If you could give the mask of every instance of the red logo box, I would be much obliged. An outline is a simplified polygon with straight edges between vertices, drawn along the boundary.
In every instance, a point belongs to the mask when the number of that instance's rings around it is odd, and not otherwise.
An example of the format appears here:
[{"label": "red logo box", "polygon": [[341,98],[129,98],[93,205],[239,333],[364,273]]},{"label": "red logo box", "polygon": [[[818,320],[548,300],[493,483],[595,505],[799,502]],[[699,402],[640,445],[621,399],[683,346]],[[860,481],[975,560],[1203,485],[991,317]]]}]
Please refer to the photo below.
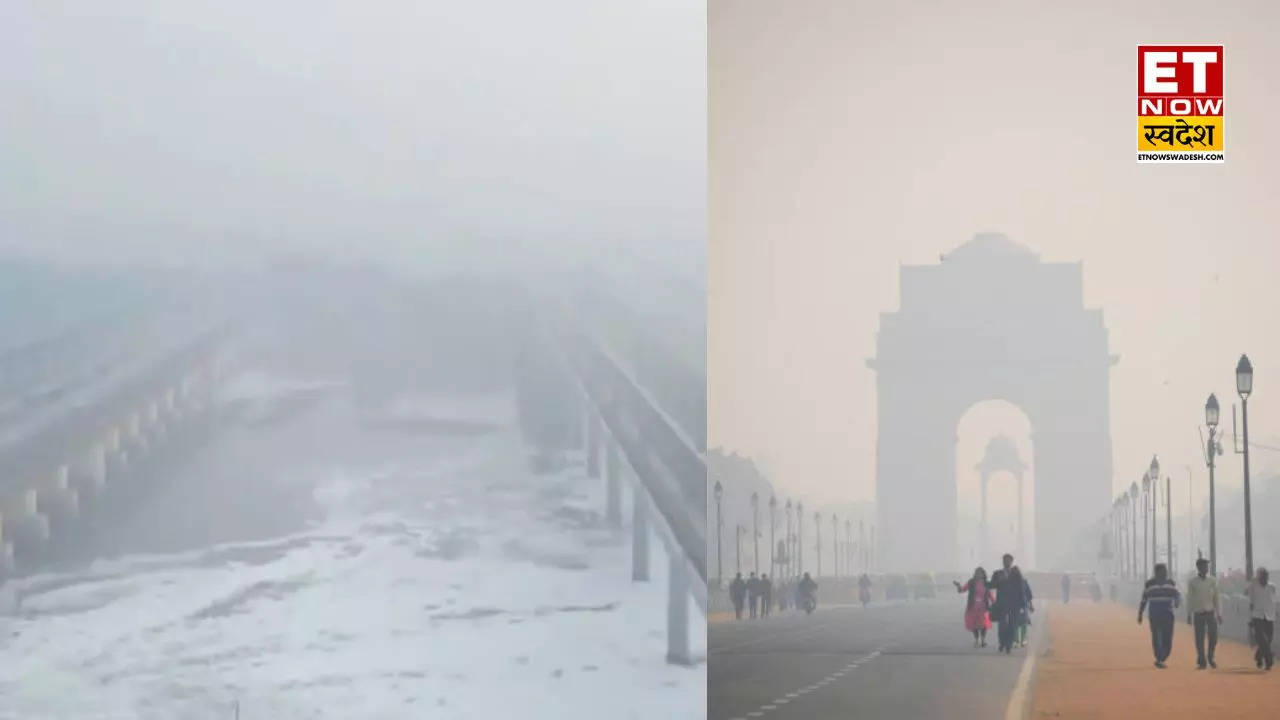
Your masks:
[{"label": "red logo box", "polygon": [[1224,49],[1222,45],[1139,45],[1137,49],[1138,162],[1223,162],[1224,70]]}]

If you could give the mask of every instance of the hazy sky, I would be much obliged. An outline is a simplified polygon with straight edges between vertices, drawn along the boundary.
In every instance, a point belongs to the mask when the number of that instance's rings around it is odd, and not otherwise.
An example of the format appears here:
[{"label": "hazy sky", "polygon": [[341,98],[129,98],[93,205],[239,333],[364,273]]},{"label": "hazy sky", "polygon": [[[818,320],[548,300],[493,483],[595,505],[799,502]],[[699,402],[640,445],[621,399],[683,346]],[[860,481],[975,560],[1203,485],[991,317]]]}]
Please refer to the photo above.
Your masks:
[{"label": "hazy sky", "polygon": [[663,257],[697,255],[705,248],[705,17],[700,5],[672,0],[638,3],[399,0],[279,2],[128,0],[106,3],[20,0],[0,6],[0,248],[87,261],[252,258],[289,249],[432,265],[467,258],[484,265],[527,260],[518,250],[606,255],[612,245]]},{"label": "hazy sky", "polygon": [[[1083,261],[1085,307],[1103,309],[1112,352],[1122,357],[1111,373],[1115,487],[1138,480],[1154,452],[1173,473],[1175,498],[1186,498],[1186,465],[1193,466],[1198,499],[1206,482],[1195,431],[1208,392],[1217,391],[1229,433],[1236,358],[1248,351],[1258,375],[1250,417],[1251,438],[1280,437],[1280,335],[1273,327],[1280,305],[1276,198],[1280,196],[1280,145],[1273,133],[1280,107],[1279,6],[1267,2],[1129,4],[1024,2],[986,3],[712,0],[710,18],[710,246],[709,315],[710,441],[761,458],[783,487],[814,500],[869,499],[874,495],[876,376],[863,362],[874,354],[880,312],[898,309],[898,264],[927,264],[983,231],[1001,231],[1053,261]],[[1225,43],[1225,165],[1138,166],[1135,161],[1136,43]],[[984,408],[961,422],[970,447],[1000,428],[1026,434],[1017,417]],[[1228,485],[1239,484],[1240,463],[1227,440],[1219,478]],[[1277,466],[1280,454],[1256,451],[1253,464]]]}]

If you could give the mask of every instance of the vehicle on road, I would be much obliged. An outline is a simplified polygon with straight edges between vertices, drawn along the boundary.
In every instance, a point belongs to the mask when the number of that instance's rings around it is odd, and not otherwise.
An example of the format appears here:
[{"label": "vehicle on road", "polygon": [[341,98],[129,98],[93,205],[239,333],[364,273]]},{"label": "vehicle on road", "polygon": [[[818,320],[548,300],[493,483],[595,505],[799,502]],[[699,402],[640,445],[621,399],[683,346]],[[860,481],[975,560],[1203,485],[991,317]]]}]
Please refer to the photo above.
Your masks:
[{"label": "vehicle on road", "polygon": [[913,576],[911,585],[912,597],[916,600],[927,598],[931,599],[936,597],[936,587],[934,579],[931,574],[920,574]]},{"label": "vehicle on road", "polygon": [[909,591],[907,579],[904,575],[897,574],[885,576],[885,596],[888,601],[909,599]]},{"label": "vehicle on road", "polygon": [[811,614],[816,608],[817,603],[815,594],[806,594],[801,602],[801,606],[807,614]]},{"label": "vehicle on road", "polygon": [[859,591],[859,598],[861,603],[864,608],[869,604],[871,597],[870,589],[867,587],[861,587]]}]

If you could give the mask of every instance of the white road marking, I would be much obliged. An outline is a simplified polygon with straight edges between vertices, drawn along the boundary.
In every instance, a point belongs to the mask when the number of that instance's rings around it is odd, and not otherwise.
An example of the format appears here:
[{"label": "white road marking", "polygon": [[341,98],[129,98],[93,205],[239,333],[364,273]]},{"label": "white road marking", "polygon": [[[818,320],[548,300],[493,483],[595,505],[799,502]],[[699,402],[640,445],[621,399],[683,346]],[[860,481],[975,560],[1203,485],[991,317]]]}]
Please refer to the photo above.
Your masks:
[{"label": "white road marking", "polygon": [[1046,623],[1042,623],[1037,626],[1030,639],[1021,669],[1008,703],[1005,714],[1005,720],[1023,720],[1027,710],[1027,701],[1030,683],[1033,677],[1040,645],[1039,641]]},{"label": "white road marking", "polygon": [[854,669],[861,664],[872,660],[881,655],[884,648],[878,648],[872,652],[850,663],[844,668],[822,679],[811,685],[786,694],[781,698],[774,700],[769,704],[762,705],[756,710],[747,713],[745,717],[754,718],[761,717],[768,712],[810,693],[820,689],[840,679],[848,672]]}]

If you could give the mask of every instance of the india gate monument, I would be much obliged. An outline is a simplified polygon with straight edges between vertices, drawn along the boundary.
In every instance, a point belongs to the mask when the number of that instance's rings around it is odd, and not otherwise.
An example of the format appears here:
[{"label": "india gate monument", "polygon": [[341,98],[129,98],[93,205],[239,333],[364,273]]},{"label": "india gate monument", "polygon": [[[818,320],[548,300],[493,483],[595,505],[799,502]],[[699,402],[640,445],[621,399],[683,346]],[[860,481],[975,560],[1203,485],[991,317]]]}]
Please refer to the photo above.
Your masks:
[{"label": "india gate monument", "polygon": [[[932,264],[900,267],[900,309],[881,314],[876,356],[867,362],[876,374],[878,391],[876,469],[880,568],[903,571],[945,571],[963,567],[957,549],[956,447],[958,422],[970,407],[985,400],[1004,400],[1022,409],[1032,426],[1035,558],[1016,559],[1025,569],[1062,570],[1078,564],[1080,535],[1111,507],[1112,453],[1109,423],[1109,371],[1118,358],[1110,354],[1101,310],[1083,308],[1083,264],[1043,262],[1038,254],[998,233],[980,234]],[[989,569],[1005,548],[991,548],[992,557],[980,559]]]}]

